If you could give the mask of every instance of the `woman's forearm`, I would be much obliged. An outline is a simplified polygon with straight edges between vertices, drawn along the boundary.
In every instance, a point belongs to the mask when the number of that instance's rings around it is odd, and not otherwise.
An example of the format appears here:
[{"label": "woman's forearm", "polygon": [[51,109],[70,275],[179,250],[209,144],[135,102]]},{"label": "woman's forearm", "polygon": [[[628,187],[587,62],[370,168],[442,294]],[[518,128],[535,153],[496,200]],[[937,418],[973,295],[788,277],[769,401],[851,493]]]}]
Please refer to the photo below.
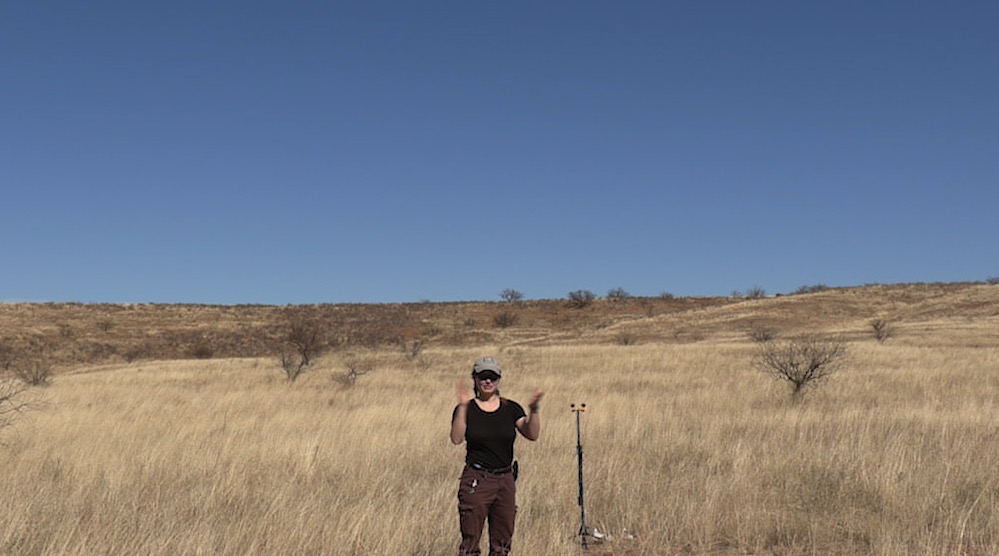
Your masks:
[{"label": "woman's forearm", "polygon": [[541,424],[540,411],[539,409],[532,409],[526,424],[524,436],[528,439],[534,441],[540,437]]},{"label": "woman's forearm", "polygon": [[467,425],[467,404],[459,404],[458,406],[451,426],[450,437],[451,442],[456,445],[460,444],[464,441]]}]

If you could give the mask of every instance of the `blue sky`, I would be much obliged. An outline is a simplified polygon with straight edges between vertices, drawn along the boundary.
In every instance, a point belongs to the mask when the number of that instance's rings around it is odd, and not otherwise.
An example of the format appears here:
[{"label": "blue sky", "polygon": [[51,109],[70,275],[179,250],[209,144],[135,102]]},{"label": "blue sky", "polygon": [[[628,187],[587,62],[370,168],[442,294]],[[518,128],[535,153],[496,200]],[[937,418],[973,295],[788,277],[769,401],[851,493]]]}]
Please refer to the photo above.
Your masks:
[{"label": "blue sky", "polygon": [[775,294],[818,283],[843,287],[874,282],[973,281],[999,275],[999,70],[999,3],[898,1],[502,2],[37,1],[4,3],[0,17],[0,300],[264,304],[492,300],[506,287],[532,298],[560,298],[579,288],[601,295],[618,286],[635,295],[723,295],[757,286]]}]

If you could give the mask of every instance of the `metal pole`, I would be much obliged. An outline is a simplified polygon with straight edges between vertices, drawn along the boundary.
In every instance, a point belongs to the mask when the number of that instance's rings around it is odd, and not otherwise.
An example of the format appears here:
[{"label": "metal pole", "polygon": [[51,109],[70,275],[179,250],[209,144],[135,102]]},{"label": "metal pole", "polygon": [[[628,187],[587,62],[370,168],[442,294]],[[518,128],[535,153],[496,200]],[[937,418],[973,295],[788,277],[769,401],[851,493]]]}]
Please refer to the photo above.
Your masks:
[{"label": "metal pole", "polygon": [[582,403],[577,408],[576,404],[570,404],[571,411],[576,414],[577,450],[578,474],[578,503],[580,510],[580,528],[578,534],[584,549],[588,549],[587,537],[589,534],[585,519],[584,490],[583,459],[583,450],[581,440],[581,413],[586,410],[586,404]]}]

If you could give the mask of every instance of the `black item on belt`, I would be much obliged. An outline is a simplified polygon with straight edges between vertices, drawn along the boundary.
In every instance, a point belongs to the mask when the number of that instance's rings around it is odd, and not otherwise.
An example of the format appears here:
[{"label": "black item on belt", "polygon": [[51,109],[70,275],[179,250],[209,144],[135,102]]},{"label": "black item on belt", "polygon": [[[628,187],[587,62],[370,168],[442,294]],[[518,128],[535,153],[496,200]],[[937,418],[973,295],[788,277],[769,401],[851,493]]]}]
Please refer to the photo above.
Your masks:
[{"label": "black item on belt", "polygon": [[493,468],[487,467],[479,463],[473,463],[469,466],[477,470],[482,471],[493,474],[500,475],[509,473],[514,472],[517,466],[517,462],[512,463],[514,464],[508,466],[497,468]]}]

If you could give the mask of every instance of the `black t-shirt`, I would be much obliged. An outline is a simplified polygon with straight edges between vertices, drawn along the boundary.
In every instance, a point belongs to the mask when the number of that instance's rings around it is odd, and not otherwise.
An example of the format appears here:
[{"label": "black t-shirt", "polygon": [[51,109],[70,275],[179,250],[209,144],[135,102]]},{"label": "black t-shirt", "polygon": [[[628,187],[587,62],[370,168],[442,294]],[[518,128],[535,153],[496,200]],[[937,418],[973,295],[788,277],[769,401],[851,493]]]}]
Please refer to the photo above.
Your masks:
[{"label": "black t-shirt", "polygon": [[[500,407],[494,412],[484,412],[473,399],[469,404],[467,412],[466,443],[466,464],[477,463],[489,468],[502,468],[512,464],[514,455],[514,442],[517,434],[515,422],[527,414],[517,402],[502,397]],[[457,412],[457,405],[452,416],[452,422]]]}]

